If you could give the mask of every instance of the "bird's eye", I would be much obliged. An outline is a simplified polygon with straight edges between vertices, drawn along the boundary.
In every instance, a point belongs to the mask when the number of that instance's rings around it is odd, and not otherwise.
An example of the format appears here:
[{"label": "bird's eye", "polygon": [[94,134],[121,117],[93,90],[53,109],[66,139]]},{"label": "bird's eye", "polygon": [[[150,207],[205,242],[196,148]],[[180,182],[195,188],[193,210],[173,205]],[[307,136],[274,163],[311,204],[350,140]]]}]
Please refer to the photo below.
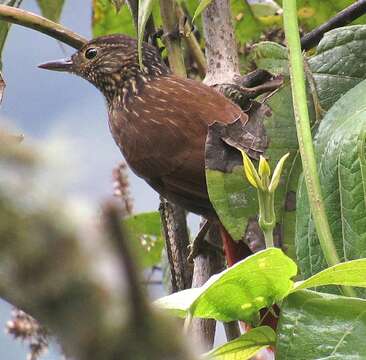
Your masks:
[{"label": "bird's eye", "polygon": [[97,49],[95,48],[91,48],[87,49],[85,53],[85,57],[90,60],[91,59],[93,59],[97,54]]}]

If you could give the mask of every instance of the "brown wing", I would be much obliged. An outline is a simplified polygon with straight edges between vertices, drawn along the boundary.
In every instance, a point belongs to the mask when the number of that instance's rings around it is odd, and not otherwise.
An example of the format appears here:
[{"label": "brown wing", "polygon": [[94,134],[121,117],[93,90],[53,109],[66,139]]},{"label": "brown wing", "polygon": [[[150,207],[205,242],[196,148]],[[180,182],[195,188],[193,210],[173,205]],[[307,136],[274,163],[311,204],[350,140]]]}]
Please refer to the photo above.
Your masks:
[{"label": "brown wing", "polygon": [[[130,103],[119,135],[120,146],[131,168],[140,176],[144,178],[158,191],[168,198],[179,197],[178,201],[185,207],[192,210],[185,202],[199,204],[205,208],[211,208],[208,198],[205,180],[204,161],[204,154],[205,142],[209,125],[215,122],[230,123],[240,118],[243,123],[247,122],[248,118],[246,114],[241,111],[239,107],[211,88],[195,81],[170,76],[157,79],[146,84],[140,94],[134,97]],[[201,209],[196,211],[202,213]]]}]

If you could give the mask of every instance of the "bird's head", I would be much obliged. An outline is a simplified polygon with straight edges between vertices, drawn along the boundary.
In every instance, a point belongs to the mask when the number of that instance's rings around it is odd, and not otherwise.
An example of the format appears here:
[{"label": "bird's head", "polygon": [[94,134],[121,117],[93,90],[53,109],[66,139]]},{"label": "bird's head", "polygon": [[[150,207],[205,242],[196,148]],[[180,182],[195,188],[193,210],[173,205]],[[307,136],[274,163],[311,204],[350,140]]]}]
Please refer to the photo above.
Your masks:
[{"label": "bird's head", "polygon": [[125,35],[109,35],[94,39],[87,43],[78,51],[69,58],[48,62],[38,66],[43,69],[69,72],[77,75],[87,80],[100,89],[108,100],[113,99],[116,95],[126,93],[138,93],[143,84],[155,77],[170,73],[168,69],[162,61],[156,48],[146,43],[143,43],[143,69],[140,68],[138,60],[137,41]]}]

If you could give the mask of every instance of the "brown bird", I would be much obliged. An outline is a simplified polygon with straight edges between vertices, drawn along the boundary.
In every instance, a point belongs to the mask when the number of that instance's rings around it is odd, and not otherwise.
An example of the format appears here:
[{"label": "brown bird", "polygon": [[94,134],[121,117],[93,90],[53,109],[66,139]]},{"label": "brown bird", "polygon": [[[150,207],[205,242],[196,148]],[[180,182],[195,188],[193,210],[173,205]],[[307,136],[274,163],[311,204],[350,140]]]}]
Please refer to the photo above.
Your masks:
[{"label": "brown bird", "polygon": [[204,216],[210,221],[217,221],[217,215],[209,200],[205,177],[205,143],[209,126],[215,122],[229,124],[239,119],[244,126],[248,121],[248,116],[236,105],[213,89],[199,82],[175,76],[163,62],[156,48],[146,43],[143,44],[143,70],[139,66],[136,40],[124,35],[111,35],[97,38],[89,42],[69,59],[50,62],[39,66],[44,69],[70,72],[80,76],[95,85],[104,95],[108,104],[109,126],[114,139],[132,170],[165,198],[180,205],[187,210]]}]

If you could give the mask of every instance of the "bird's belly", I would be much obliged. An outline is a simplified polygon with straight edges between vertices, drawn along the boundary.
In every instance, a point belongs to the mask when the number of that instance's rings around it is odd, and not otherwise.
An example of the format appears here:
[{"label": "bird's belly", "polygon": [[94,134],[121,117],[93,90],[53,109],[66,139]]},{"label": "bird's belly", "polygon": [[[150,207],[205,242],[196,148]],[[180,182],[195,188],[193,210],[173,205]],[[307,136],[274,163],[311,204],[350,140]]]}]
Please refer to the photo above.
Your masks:
[{"label": "bird's belly", "polygon": [[149,138],[147,132],[140,129],[136,129],[134,125],[129,124],[124,126],[122,131],[119,131],[118,137],[114,136],[115,140],[132,171],[138,176],[142,178],[161,195],[167,199],[180,205],[187,210],[204,216],[209,217],[214,213],[211,203],[209,202],[205,178],[204,153],[204,141],[188,141],[178,144],[171,143],[171,137],[167,136],[162,132],[158,140]]}]

